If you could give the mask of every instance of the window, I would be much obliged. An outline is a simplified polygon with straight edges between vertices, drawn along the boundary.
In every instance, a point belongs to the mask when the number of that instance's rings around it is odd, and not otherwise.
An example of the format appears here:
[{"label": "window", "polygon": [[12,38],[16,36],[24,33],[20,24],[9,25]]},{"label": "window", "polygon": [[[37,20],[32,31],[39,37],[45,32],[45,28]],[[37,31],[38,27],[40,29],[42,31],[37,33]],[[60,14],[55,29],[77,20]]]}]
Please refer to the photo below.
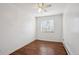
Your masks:
[{"label": "window", "polygon": [[54,20],[42,20],[41,23],[41,32],[54,32]]}]

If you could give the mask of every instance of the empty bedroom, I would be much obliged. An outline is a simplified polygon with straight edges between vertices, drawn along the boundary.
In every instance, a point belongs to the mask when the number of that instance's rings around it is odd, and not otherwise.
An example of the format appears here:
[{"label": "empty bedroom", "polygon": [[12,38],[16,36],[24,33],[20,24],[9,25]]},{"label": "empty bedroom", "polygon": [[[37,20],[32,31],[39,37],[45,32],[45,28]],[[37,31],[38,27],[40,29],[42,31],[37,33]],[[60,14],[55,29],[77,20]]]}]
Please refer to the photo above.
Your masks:
[{"label": "empty bedroom", "polygon": [[78,48],[79,42],[79,3],[0,3],[0,55],[79,55],[79,46]]}]

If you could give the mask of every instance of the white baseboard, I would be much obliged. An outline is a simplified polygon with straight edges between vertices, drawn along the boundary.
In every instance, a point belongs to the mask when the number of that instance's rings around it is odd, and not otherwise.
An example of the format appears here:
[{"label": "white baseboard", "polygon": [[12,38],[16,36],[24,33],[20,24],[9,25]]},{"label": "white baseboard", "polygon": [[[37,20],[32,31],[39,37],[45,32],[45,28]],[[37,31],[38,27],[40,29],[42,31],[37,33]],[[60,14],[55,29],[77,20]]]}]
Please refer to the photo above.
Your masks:
[{"label": "white baseboard", "polygon": [[63,44],[66,51],[69,56],[70,54],[70,53],[63,40]]},{"label": "white baseboard", "polygon": [[25,46],[26,45],[27,45],[34,41],[36,39],[32,39],[34,40],[31,40],[23,44],[19,47],[18,47],[15,49],[11,51],[6,54],[3,55],[8,55],[17,50]]},{"label": "white baseboard", "polygon": [[47,41],[56,42],[63,42],[63,40],[59,40],[47,39],[36,39],[39,40]]}]

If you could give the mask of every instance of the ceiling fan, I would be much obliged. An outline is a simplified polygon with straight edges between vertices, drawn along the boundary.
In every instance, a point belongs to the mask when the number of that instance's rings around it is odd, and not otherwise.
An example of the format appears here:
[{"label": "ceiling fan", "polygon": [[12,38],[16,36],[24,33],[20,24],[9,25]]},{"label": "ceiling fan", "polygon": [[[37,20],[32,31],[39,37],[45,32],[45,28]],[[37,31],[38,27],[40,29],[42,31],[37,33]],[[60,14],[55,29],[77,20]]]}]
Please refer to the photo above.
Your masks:
[{"label": "ceiling fan", "polygon": [[36,6],[38,10],[38,12],[44,11],[44,12],[48,11],[46,9],[52,6],[51,4],[47,3],[36,3]]}]

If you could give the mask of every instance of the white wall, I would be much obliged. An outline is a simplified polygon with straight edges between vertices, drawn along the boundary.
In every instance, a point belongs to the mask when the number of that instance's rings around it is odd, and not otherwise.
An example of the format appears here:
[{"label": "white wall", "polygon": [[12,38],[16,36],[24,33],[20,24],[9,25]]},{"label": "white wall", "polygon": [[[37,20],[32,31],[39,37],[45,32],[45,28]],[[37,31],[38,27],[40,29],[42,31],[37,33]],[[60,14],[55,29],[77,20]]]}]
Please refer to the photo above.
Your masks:
[{"label": "white wall", "polygon": [[28,14],[28,12],[27,8],[28,4],[27,3],[26,8],[22,8],[25,6],[23,5],[19,4],[21,5],[15,4],[0,4],[0,54],[9,54],[16,50],[16,49],[20,48],[25,45],[29,43],[35,39],[34,36],[35,30],[35,26],[34,28],[35,24],[34,22],[35,22],[31,14]]},{"label": "white wall", "polygon": [[[63,38],[62,37],[62,16],[63,18],[62,14],[58,14],[54,15],[48,16],[50,15],[46,16],[44,16],[36,17],[36,38],[41,40],[54,41],[61,42]],[[54,32],[52,33],[48,32],[50,33],[46,32],[48,33],[41,32],[40,23],[42,20],[50,20],[48,19],[52,20],[50,19],[54,20]]]},{"label": "white wall", "polygon": [[66,46],[70,53],[71,54],[79,54],[79,29],[78,31],[79,27],[79,4],[68,4],[68,5],[65,11],[63,19],[63,26],[64,38],[64,42]]}]

